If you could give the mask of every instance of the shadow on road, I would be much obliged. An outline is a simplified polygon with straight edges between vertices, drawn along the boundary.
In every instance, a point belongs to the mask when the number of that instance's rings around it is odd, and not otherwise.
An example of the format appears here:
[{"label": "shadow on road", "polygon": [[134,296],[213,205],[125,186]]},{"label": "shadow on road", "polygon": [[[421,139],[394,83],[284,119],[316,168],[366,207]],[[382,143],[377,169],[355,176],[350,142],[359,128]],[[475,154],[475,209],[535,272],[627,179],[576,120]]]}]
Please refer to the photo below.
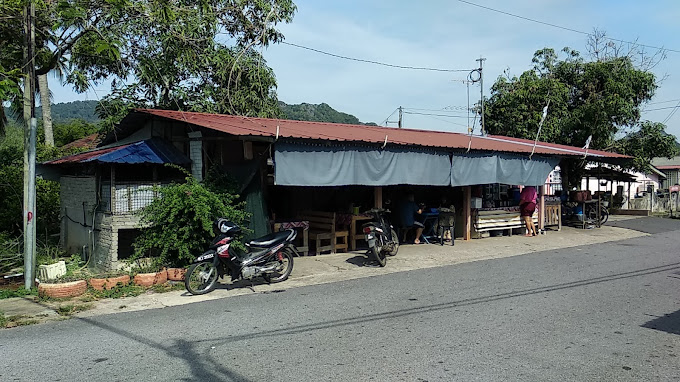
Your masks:
[{"label": "shadow on road", "polygon": [[197,343],[179,339],[175,340],[172,345],[165,345],[142,336],[87,318],[76,318],[79,320],[102,329],[118,335],[135,341],[155,349],[161,350],[171,357],[183,360],[190,369],[191,377],[184,379],[188,381],[226,381],[250,382],[250,380],[234,371],[228,369],[214,361],[210,356],[202,355],[197,352],[196,347]]},{"label": "shadow on road", "polygon": [[680,309],[678,311],[668,314],[645,323],[642,327],[666,332],[668,333],[680,335]]}]

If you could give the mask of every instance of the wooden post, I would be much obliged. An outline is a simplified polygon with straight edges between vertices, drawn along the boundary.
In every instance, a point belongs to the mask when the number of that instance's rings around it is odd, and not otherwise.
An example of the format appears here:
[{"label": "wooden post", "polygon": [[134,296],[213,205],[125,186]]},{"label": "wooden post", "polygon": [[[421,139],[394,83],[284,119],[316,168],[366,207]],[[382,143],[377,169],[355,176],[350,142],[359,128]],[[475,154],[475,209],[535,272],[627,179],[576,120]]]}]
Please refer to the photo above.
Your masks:
[{"label": "wooden post", "polygon": [[472,226],[471,221],[471,186],[465,186],[464,189],[463,212],[463,223],[464,225],[463,240],[468,242],[471,238],[471,230]]},{"label": "wooden post", "polygon": [[382,208],[383,203],[382,192],[382,186],[378,186],[374,187],[374,207],[377,208]]},{"label": "wooden post", "polygon": [[539,193],[539,197],[538,201],[539,203],[538,218],[538,229],[540,230],[544,230],[545,226],[545,197],[544,186],[540,186],[538,187],[537,188]]},{"label": "wooden post", "polygon": [[245,160],[252,160],[253,158],[253,146],[251,141],[247,141],[243,142],[243,155]]}]

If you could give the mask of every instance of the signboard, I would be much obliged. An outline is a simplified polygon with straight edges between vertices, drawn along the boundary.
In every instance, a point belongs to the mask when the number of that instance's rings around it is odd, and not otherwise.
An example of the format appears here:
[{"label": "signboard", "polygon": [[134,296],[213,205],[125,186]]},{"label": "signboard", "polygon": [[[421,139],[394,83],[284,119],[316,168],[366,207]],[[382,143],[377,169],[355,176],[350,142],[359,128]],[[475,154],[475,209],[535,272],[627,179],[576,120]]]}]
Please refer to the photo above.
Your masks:
[{"label": "signboard", "polygon": [[680,190],[680,185],[673,185],[675,186],[670,186],[669,189],[670,192],[679,192]]}]

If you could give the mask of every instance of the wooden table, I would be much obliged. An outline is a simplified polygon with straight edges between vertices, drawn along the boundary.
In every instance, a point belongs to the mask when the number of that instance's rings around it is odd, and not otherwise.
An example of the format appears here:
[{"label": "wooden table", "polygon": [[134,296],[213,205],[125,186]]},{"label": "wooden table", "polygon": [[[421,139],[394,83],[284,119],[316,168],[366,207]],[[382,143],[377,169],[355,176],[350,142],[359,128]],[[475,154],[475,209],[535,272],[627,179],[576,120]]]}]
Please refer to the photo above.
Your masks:
[{"label": "wooden table", "polygon": [[281,231],[287,229],[302,230],[302,235],[298,235],[299,238],[301,238],[302,242],[300,246],[296,246],[298,252],[304,256],[308,255],[309,251],[309,221],[299,220],[301,221],[296,221],[278,222],[274,223],[274,231],[276,232]]},{"label": "wooden table", "polygon": [[370,216],[349,214],[338,214],[337,219],[338,223],[347,226],[348,224],[349,236],[349,250],[352,251],[356,250],[358,240],[365,240],[365,235],[363,231],[357,232],[357,230],[361,228],[358,222],[364,221],[368,221],[374,219]]}]

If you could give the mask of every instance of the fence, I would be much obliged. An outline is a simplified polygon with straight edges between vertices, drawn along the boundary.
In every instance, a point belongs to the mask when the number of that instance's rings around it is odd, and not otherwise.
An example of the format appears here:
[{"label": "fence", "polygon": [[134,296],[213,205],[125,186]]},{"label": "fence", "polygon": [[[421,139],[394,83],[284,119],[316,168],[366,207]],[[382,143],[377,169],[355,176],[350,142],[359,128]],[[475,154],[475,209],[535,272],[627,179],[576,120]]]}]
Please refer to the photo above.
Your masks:
[{"label": "fence", "polygon": [[677,194],[674,193],[670,195],[659,196],[655,194],[648,194],[641,198],[631,199],[627,209],[648,210],[654,213],[659,213],[678,212],[680,205]]}]

